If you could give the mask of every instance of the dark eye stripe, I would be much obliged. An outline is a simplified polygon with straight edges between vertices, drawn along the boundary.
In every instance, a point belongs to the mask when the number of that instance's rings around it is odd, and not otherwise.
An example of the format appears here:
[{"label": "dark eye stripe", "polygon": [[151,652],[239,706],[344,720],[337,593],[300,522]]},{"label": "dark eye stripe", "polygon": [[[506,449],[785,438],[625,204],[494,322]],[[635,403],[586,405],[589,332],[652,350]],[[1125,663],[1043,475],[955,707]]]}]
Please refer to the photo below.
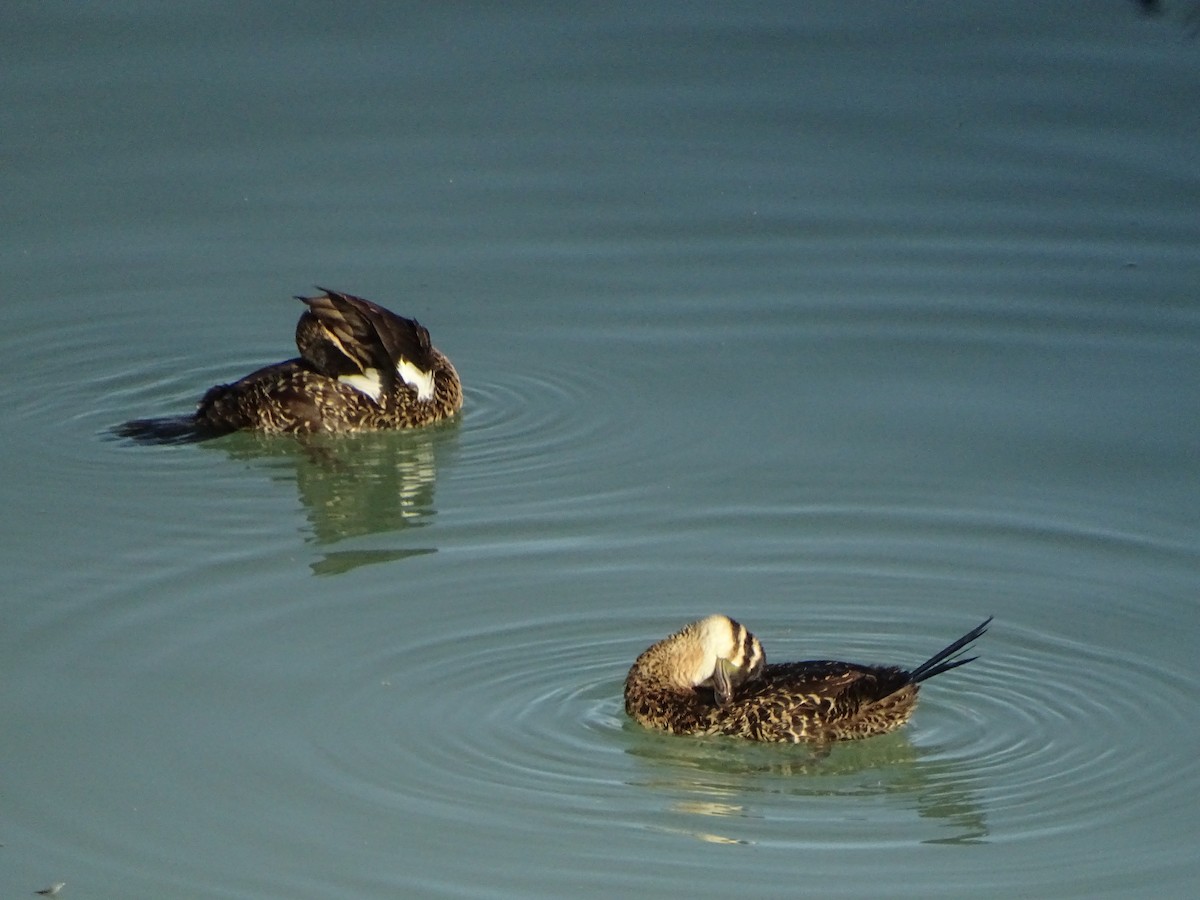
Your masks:
[{"label": "dark eye stripe", "polygon": [[753,637],[748,630],[738,623],[736,640],[738,660],[739,665],[744,666],[751,662],[754,650],[753,643]]},{"label": "dark eye stripe", "polygon": [[730,622],[733,627],[735,651],[732,661],[739,666],[743,664],[745,656],[745,642],[747,633],[747,629],[736,620],[730,619]]},{"label": "dark eye stripe", "polygon": [[752,638],[751,659],[748,668],[755,669],[759,667],[764,661],[764,652],[760,643],[757,638]]}]

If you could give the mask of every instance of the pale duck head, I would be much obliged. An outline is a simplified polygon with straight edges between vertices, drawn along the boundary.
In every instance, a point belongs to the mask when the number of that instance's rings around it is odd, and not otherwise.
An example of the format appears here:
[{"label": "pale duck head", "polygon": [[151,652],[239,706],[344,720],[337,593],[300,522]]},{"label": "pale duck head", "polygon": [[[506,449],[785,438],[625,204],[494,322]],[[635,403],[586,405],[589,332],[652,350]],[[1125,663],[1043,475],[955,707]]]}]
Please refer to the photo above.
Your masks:
[{"label": "pale duck head", "polygon": [[687,626],[675,636],[679,641],[676,672],[676,677],[686,682],[687,687],[711,686],[718,702],[722,706],[732,700],[737,687],[760,676],[765,662],[765,654],[758,639],[741,624],[727,616],[718,614],[706,617]]}]

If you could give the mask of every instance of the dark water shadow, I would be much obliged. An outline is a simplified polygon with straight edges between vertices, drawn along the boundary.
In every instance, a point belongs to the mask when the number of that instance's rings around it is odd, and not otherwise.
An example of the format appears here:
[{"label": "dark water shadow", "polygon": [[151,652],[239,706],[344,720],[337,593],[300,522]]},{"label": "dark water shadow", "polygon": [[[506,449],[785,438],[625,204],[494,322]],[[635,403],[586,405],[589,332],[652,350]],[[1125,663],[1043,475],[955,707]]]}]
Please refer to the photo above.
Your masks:
[{"label": "dark water shadow", "polygon": [[[649,732],[630,724],[629,730],[637,733],[635,744],[626,751],[646,763],[647,776],[639,786],[702,796],[709,793],[727,803],[732,793],[750,799],[756,794],[790,795],[800,798],[847,798],[880,797],[937,824],[946,834],[924,839],[920,843],[969,844],[986,842],[989,832],[983,807],[966,766],[933,756],[938,751],[914,747],[903,732],[819,747],[787,744],[759,744],[726,737],[683,738]],[[695,810],[705,815],[702,801]],[[674,806],[687,812],[688,804]]]},{"label": "dark water shadow", "polygon": [[1177,21],[1189,39],[1194,39],[1200,36],[1200,3],[1195,0],[1190,0],[1167,2],[1163,0],[1132,0],[1143,15]]}]

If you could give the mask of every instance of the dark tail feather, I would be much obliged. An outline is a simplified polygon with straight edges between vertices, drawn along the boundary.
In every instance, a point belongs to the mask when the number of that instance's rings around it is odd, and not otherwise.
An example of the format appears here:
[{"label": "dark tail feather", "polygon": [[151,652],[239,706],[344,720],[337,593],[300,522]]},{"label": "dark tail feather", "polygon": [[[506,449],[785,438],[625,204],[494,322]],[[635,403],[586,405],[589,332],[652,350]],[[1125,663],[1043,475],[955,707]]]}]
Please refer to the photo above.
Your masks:
[{"label": "dark tail feather", "polygon": [[176,444],[197,442],[214,436],[214,433],[198,426],[194,416],[180,416],[154,419],[142,419],[129,421],[110,429],[113,435],[146,444]]},{"label": "dark tail feather", "polygon": [[978,657],[958,658],[968,649],[968,645],[985,633],[992,617],[988,619],[914,669],[910,674],[910,683],[917,683],[972,661]]}]

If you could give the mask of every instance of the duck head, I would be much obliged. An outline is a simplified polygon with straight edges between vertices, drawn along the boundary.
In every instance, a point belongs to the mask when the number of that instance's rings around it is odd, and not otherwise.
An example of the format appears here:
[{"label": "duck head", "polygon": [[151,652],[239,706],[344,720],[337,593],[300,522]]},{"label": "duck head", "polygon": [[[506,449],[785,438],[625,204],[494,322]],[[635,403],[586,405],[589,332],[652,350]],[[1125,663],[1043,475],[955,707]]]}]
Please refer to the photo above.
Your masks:
[{"label": "duck head", "polygon": [[713,615],[692,623],[656,646],[664,648],[670,680],[679,688],[711,687],[718,704],[724,706],[731,702],[739,686],[760,677],[765,661],[765,654],[758,639],[741,624],[725,615]]}]

